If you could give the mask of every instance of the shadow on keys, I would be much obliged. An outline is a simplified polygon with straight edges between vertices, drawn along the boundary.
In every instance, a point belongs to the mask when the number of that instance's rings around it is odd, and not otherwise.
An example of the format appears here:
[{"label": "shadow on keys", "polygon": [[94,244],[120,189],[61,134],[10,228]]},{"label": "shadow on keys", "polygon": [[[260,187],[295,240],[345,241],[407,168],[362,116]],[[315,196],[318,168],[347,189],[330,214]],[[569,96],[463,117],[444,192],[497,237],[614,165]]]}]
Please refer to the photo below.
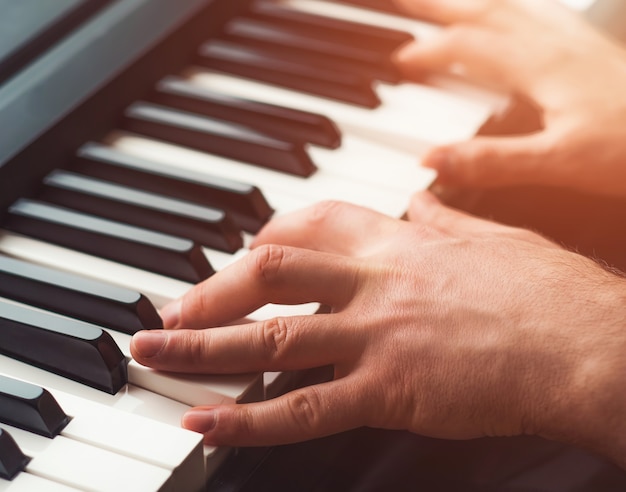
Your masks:
[{"label": "shadow on keys", "polygon": [[[549,492],[616,492],[626,490],[626,474],[619,468],[599,457],[569,446],[535,437],[487,438],[464,441],[450,441],[422,437],[408,432],[365,428],[361,428],[331,436],[301,443],[268,448],[240,448],[206,487],[209,492],[249,492],[282,491],[317,492]],[[330,378],[332,374],[329,368],[322,368],[299,374],[299,384],[305,385]]]}]

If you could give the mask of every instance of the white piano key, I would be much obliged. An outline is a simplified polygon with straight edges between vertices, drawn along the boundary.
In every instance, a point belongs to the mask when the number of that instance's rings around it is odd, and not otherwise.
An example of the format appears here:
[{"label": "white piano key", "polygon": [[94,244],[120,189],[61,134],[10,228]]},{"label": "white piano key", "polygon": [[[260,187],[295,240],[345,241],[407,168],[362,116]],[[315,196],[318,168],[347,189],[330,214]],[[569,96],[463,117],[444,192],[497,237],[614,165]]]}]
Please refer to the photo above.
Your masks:
[{"label": "white piano key", "polygon": [[[0,231],[0,251],[10,256],[34,263],[51,267],[107,282],[144,293],[158,309],[182,295],[193,286],[188,283],[82,253],[16,234],[6,231]],[[229,261],[228,255],[216,251],[215,258],[219,258],[218,264],[224,267]]]},{"label": "white piano key", "polygon": [[190,407],[181,403],[132,385],[126,385],[123,390],[113,395],[97,390],[6,356],[0,354],[0,372],[8,376],[18,378],[43,387],[57,389],[67,393],[86,398],[94,402],[115,408],[119,410],[149,418],[172,426],[179,427],[183,415]]},{"label": "white piano key", "polygon": [[182,295],[192,286],[188,283],[162,276],[107,260],[99,258],[5,231],[0,231],[0,251],[10,256],[34,263],[51,267],[107,282],[144,293],[158,308]]},{"label": "white piano key", "polygon": [[563,4],[575,10],[586,11],[590,9],[593,5],[599,2],[596,0],[560,0]]},{"label": "white piano key", "polygon": [[259,374],[227,375],[195,375],[189,374],[181,375],[156,371],[141,365],[132,360],[130,353],[130,346],[131,336],[120,332],[108,331],[124,354],[129,359],[128,372],[129,383],[160,394],[191,406],[197,406],[213,404],[235,403],[250,397],[252,393],[256,393],[256,399],[262,399],[262,382]]},{"label": "white piano key", "polygon": [[178,490],[200,490],[204,482],[205,468],[201,435],[183,429],[165,425],[135,416],[103,407],[99,408],[84,399],[78,404],[70,403],[68,398],[78,399],[74,397],[61,397],[57,392],[53,392],[58,400],[73,418],[66,428],[61,432],[62,436],[163,468],[169,471]]},{"label": "white piano key", "polygon": [[[390,12],[379,11],[345,3],[339,3],[332,0],[274,0],[274,3],[299,11],[346,21],[403,31],[410,34],[417,40],[426,40],[437,36],[442,30],[441,26],[428,21],[409,16],[397,15]],[[592,2],[596,0],[560,0],[564,2]]]},{"label": "white piano key", "polygon": [[182,375],[160,372],[141,365],[131,360],[128,367],[129,373],[129,380],[135,385],[193,406],[220,404],[229,404],[239,402],[262,400],[264,393],[262,383],[261,374],[225,375],[186,374]]},{"label": "white piano key", "polygon": [[275,0],[274,3],[300,11],[347,21],[354,22],[403,31],[411,34],[417,39],[426,39],[435,35],[440,31],[440,27],[430,23],[414,19],[367,9],[356,6],[338,3],[332,1],[318,0]]},{"label": "white piano key", "polygon": [[[333,177],[338,178],[334,188],[340,187],[344,194],[343,199],[350,201],[350,187],[357,183],[403,191],[407,193],[425,189],[431,184],[435,177],[435,171],[420,166],[418,157],[412,153],[402,152],[351,134],[343,135],[341,146],[336,149],[328,149],[310,145],[307,150],[320,171],[307,178],[299,178],[275,171],[261,168],[196,151],[189,151],[178,146],[116,131],[108,139],[112,147],[151,160],[156,160],[168,164],[176,161],[176,166],[211,174],[223,173],[231,179],[243,179],[258,186],[267,196],[267,190],[272,190],[279,179],[288,185],[282,187],[279,194],[272,193],[267,197],[270,202],[282,199],[285,205],[278,207],[278,214],[307,205],[314,201],[326,198],[319,180],[325,179],[332,182]],[[296,194],[300,199],[292,199],[291,203],[284,199],[290,194]],[[384,210],[380,212],[392,214],[392,210]],[[370,197],[369,206],[376,206]],[[364,197],[357,197],[359,202],[364,201]]]},{"label": "white piano key", "polygon": [[0,479],[0,492],[79,492],[79,489],[72,487],[24,472],[22,472],[11,481]]},{"label": "white piano key", "polygon": [[[282,197],[291,197],[295,200],[300,200],[301,207],[325,200],[342,200],[372,208],[389,215],[399,217],[406,211],[411,193],[400,193],[396,190],[347,178],[344,171],[344,176],[335,175],[326,170],[334,164],[329,160],[322,168],[308,178],[301,178],[243,163],[224,159],[219,157],[161,142],[125,134],[118,134],[110,141],[115,148],[145,158],[167,162],[177,162],[179,166],[199,172],[204,172],[226,178],[232,179],[237,176],[245,176],[246,180],[260,188],[270,203]],[[423,176],[414,176],[415,190],[424,188],[426,183],[430,184],[431,179],[424,179],[425,176],[432,177],[431,173],[425,172]],[[328,155],[320,153],[319,157],[323,159]],[[386,157],[392,157],[391,153]]]},{"label": "white piano key", "polygon": [[379,84],[377,89],[383,103],[377,109],[367,109],[320,98],[302,93],[204,69],[191,69],[185,73],[186,80],[195,85],[231,95],[323,114],[332,119],[344,134],[354,134],[404,152],[419,154],[432,146],[454,142],[472,137],[494,112],[494,107],[482,101],[477,101],[430,86],[405,83],[394,86]]},{"label": "white piano key", "polygon": [[86,491],[118,492],[122,490],[153,492],[158,491],[177,490],[168,470],[60,436],[50,439],[2,424],[1,427],[7,430],[13,437],[25,454],[32,458],[26,468],[28,473]]},{"label": "white piano key", "polygon": [[[184,282],[155,274],[50,244],[0,229],[0,252],[19,259],[69,272],[127,288],[140,292],[147,296],[157,308],[161,308],[166,304],[180,297],[193,286]],[[313,314],[319,306],[315,303],[287,306],[271,304],[260,308],[246,317],[251,320],[262,320],[277,316]],[[229,259],[220,255],[223,261],[216,264],[222,266],[245,255],[248,250],[242,249]],[[216,252],[221,255],[226,253]]]},{"label": "white piano key", "polygon": [[384,187],[406,193],[407,196],[418,190],[427,189],[433,181],[436,175],[435,171],[420,166],[417,156],[397,151],[352,135],[344,135],[340,148],[332,150],[311,146],[308,151],[319,168],[331,175],[333,174],[352,181],[361,182],[379,187]]},{"label": "white piano key", "polygon": [[[262,379],[259,374],[226,375],[182,374],[167,373],[153,370],[133,361],[130,351],[131,335],[111,330],[107,330],[121,351],[128,360],[128,383],[137,386],[190,406],[197,406],[213,404],[234,403],[248,399],[259,400],[263,398]],[[7,300],[7,302],[29,308],[33,311],[46,312],[61,319],[67,319],[67,317],[13,301]]]},{"label": "white piano key", "polygon": [[[441,27],[437,25],[416,19],[367,9],[356,6],[337,3],[330,0],[276,0],[279,4],[290,7],[296,10],[343,20],[400,30],[410,33],[418,40],[427,40],[436,36],[441,32]],[[448,93],[464,97],[491,109],[493,114],[503,111],[508,106],[510,99],[508,95],[493,91],[455,78],[436,76],[425,78],[424,83],[443,90]],[[580,3],[591,2],[595,0],[561,0],[565,2]]]},{"label": "white piano key", "polygon": [[[237,176],[235,180],[259,187],[271,207],[279,214],[302,208],[311,202],[305,199],[288,195],[273,193],[260,187],[268,184],[268,180],[257,182],[248,174],[242,172],[257,169],[264,170],[262,168],[206,153],[185,148],[129,133],[117,131],[111,133],[105,141],[114,148],[136,156],[140,156],[146,159],[163,163],[170,167],[188,169],[214,176],[218,175]],[[209,167],[209,162],[220,162],[220,167],[227,168],[220,174],[214,173],[215,167]],[[208,161],[198,163],[198,156],[208,157]],[[293,176],[288,176],[297,181],[304,182],[305,178],[301,178]],[[273,175],[284,175],[281,172],[266,170]],[[192,159],[193,163],[188,163],[185,159]],[[232,166],[236,171],[229,170]]]},{"label": "white piano key", "polygon": [[[56,400],[71,420],[61,432],[62,436],[158,466],[170,470],[178,487],[185,490],[196,490],[202,487],[204,473],[204,462],[202,446],[202,438],[199,434],[150,419],[111,408],[88,399],[79,397],[51,388],[46,388]],[[5,376],[20,380],[25,380],[18,376],[2,373]]]},{"label": "white piano key", "polygon": [[[149,410],[150,400],[144,397],[154,394],[132,385],[126,385],[114,395],[104,392],[83,384],[35,367],[25,362],[20,362],[7,356],[0,355],[0,371],[10,377],[17,376],[39,386],[57,388],[77,395],[84,394],[89,394],[95,401],[118,407],[120,405],[126,409],[144,415],[143,410]],[[183,414],[190,406],[171,401],[172,405],[167,405],[169,400],[159,395],[153,402],[163,404],[165,409],[169,406],[173,412],[173,417],[168,418],[167,414],[155,414],[149,413],[147,416],[178,425]],[[130,398],[125,395],[131,394]],[[7,302],[13,302],[4,299]]]},{"label": "white piano key", "polygon": [[72,419],[61,432],[62,436],[170,470],[176,484],[182,490],[198,490],[203,486],[204,466],[202,436],[196,433],[110,408],[51,388],[51,393],[64,410]]},{"label": "white piano key", "polygon": [[[149,419],[172,427],[178,430],[183,416],[191,407],[158,394],[130,384],[126,385],[123,390],[113,395],[97,390],[0,354],[0,374],[19,379],[44,387],[50,391],[57,391],[80,398],[114,409],[123,413]],[[231,450],[224,448],[216,448],[212,446],[202,446],[207,474],[217,466],[228,454]]]}]

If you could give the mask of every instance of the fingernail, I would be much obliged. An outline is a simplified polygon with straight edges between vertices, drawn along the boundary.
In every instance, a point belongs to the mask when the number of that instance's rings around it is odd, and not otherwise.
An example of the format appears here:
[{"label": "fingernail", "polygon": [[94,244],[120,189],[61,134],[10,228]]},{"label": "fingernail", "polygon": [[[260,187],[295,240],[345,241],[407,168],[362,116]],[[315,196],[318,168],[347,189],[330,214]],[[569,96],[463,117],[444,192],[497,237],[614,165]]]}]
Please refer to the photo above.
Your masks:
[{"label": "fingernail", "polygon": [[189,430],[204,434],[214,429],[217,421],[217,416],[215,411],[211,409],[192,409],[183,415],[182,426]]},{"label": "fingernail", "polygon": [[158,330],[153,331],[142,331],[135,334],[132,339],[133,347],[138,354],[140,356],[144,358],[151,358],[159,354],[165,345],[167,339],[167,335],[165,332]]},{"label": "fingernail", "polygon": [[426,156],[423,162],[424,166],[438,170],[438,171],[445,168],[449,166],[451,155],[450,151],[446,149],[435,149]]},{"label": "fingernail", "polygon": [[177,327],[179,323],[180,319],[180,315],[182,304],[182,299],[178,299],[168,304],[160,310],[160,315],[163,321],[164,328],[168,329],[172,329]]},{"label": "fingernail", "polygon": [[451,151],[447,149],[436,149],[426,156],[422,162],[423,166],[437,171],[437,180],[441,182],[445,181],[449,176],[451,172],[452,162],[453,156]]},{"label": "fingernail", "polygon": [[400,47],[394,52],[393,56],[397,64],[407,64],[412,62],[415,56],[415,53],[420,49],[415,42],[408,42]]}]

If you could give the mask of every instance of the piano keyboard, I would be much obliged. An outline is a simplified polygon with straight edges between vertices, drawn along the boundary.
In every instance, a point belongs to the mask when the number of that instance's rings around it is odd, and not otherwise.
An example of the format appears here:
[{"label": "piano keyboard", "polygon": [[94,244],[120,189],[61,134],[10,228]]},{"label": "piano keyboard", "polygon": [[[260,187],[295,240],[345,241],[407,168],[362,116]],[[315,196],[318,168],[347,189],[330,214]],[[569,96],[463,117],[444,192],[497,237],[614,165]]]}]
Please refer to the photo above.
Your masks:
[{"label": "piano keyboard", "polygon": [[[394,80],[393,71],[379,64],[389,56],[349,43],[335,45],[338,52],[365,60],[344,73],[339,62],[325,66],[332,54],[324,43],[279,45],[310,30],[312,39],[324,40],[324,28],[338,44],[341,30],[392,38],[429,37],[437,28],[399,16],[321,0],[280,0],[253,3],[251,11],[240,8],[215,37],[209,33],[183,68],[152,80],[152,88],[121,109],[122,117],[105,131],[89,133],[67,158],[34,177],[2,215],[0,241],[0,333],[16,334],[0,338],[0,465],[0,492],[34,490],[200,490],[231,451],[202,446],[201,436],[179,428],[181,417],[192,405],[254,401],[287,389],[281,375],[190,376],[158,373],[133,362],[128,348],[135,330],[161,327],[156,309],[181,296],[193,284],[244,256],[251,237],[269,218],[328,199],[351,201],[399,218],[414,191],[428,188],[435,175],[417,164],[419,155],[431,146],[472,137],[490,116],[507,105],[504,97],[442,79],[421,85]],[[19,408],[38,421],[60,413],[66,417],[51,436],[41,436],[17,420]],[[266,306],[251,314],[250,319],[316,312],[317,303],[299,306]],[[138,11],[157,12],[148,2],[124,0],[102,10],[103,17]],[[9,165],[0,168],[0,188],[8,194]],[[189,10],[217,8],[202,0],[188,0]],[[118,352],[118,374],[101,369]],[[16,339],[17,333],[43,333],[42,340]],[[57,403],[39,404],[44,388]],[[288,29],[296,19],[301,30]],[[49,352],[56,345],[63,353]]]}]

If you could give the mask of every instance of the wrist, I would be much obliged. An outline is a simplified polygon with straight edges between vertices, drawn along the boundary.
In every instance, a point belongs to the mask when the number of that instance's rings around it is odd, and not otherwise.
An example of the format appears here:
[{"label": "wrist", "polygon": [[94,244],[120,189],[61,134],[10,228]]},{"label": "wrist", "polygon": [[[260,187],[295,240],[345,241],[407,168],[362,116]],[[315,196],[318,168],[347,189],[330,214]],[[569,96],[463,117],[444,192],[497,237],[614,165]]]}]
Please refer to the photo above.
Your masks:
[{"label": "wrist", "polygon": [[576,295],[580,302],[574,302],[580,314],[569,318],[575,326],[566,332],[575,336],[560,347],[567,370],[555,372],[555,376],[543,390],[545,396],[538,395],[537,401],[542,401],[535,413],[542,416],[536,420],[536,433],[543,437],[564,442],[602,454],[626,469],[626,279],[602,271],[602,276],[587,286],[582,296]]}]

